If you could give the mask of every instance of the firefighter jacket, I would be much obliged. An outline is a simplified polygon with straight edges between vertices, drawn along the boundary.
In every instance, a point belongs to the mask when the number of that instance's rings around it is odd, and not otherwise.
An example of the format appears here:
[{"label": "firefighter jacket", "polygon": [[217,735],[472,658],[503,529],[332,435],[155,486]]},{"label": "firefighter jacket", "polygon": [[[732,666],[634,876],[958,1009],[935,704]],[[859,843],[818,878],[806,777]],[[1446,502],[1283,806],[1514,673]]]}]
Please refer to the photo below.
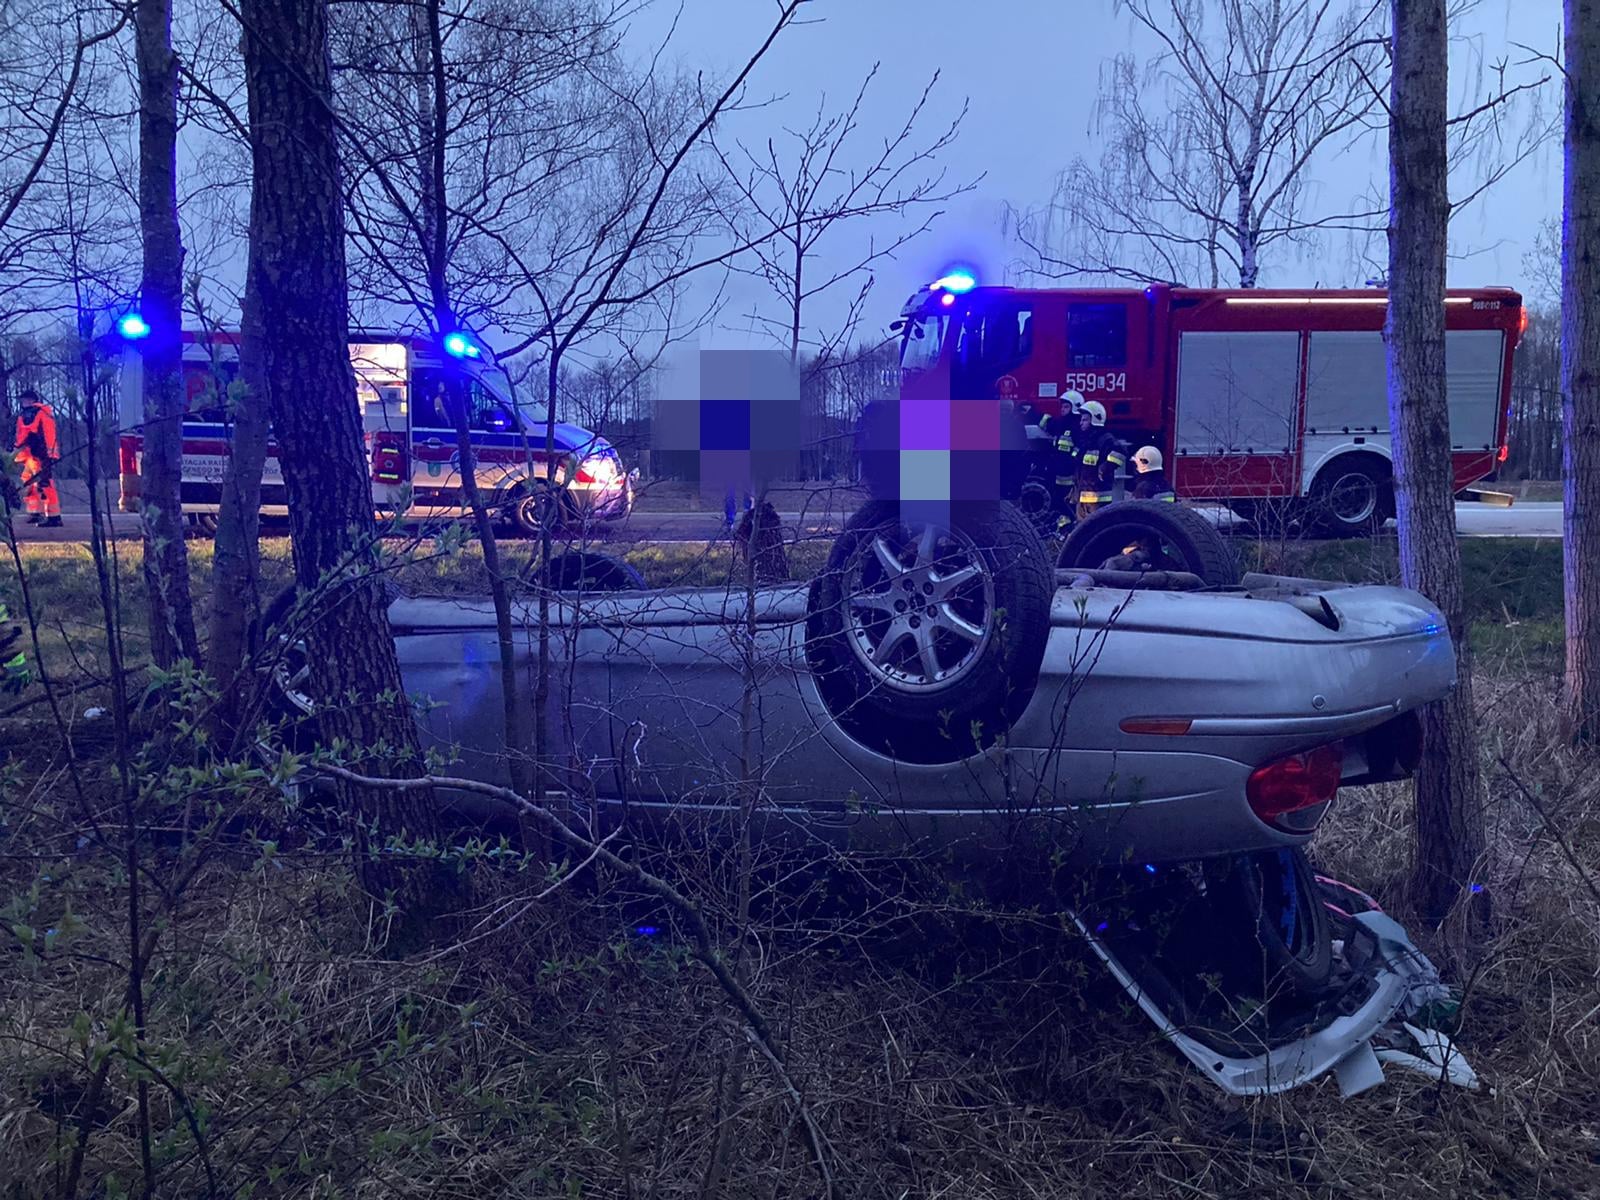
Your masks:
[{"label": "firefighter jacket", "polygon": [[1124,468],[1127,462],[1126,447],[1108,430],[1100,426],[1080,435],[1083,439],[1076,472],[1077,498],[1080,503],[1097,503],[1112,500],[1115,480],[1118,472]]},{"label": "firefighter jacket", "polygon": [[1047,415],[1040,420],[1040,427],[1047,433],[1055,436],[1053,460],[1056,486],[1062,488],[1070,488],[1075,482],[1081,452],[1076,442],[1071,424],[1074,419],[1067,412],[1057,416]]},{"label": "firefighter jacket", "polygon": [[1135,499],[1145,499],[1170,502],[1176,502],[1177,498],[1173,489],[1162,470],[1156,470],[1139,475],[1131,490],[1131,497]]}]

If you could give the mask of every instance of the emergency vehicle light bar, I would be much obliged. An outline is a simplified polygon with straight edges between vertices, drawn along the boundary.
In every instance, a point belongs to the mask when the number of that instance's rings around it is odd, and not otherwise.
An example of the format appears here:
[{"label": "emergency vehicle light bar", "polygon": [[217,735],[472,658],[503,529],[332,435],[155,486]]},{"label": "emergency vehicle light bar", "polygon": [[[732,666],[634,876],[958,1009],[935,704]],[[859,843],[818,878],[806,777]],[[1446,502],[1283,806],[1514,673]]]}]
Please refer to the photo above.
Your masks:
[{"label": "emergency vehicle light bar", "polygon": [[152,330],[149,325],[138,312],[129,312],[117,320],[117,330],[122,337],[130,341],[140,340],[148,336]]},{"label": "emergency vehicle light bar", "polygon": [[937,291],[941,290],[951,293],[964,293],[973,289],[976,285],[976,279],[972,272],[962,269],[958,269],[950,272],[934,282],[929,290]]}]

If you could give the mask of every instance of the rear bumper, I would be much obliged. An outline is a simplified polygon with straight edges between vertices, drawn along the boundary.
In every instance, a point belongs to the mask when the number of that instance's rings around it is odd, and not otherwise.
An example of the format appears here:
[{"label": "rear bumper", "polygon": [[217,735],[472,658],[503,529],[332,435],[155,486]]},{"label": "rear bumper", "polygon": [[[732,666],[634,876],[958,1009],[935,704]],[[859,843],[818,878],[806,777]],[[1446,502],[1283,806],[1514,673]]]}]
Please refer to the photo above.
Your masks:
[{"label": "rear bumper", "polygon": [[[1429,1005],[1450,998],[1435,967],[1398,923],[1380,911],[1352,915],[1360,936],[1371,938],[1376,947],[1349,994],[1366,996],[1352,1011],[1316,1022],[1297,1038],[1244,1055],[1235,1047],[1218,1048],[1201,1032],[1181,1029],[1132,970],[1078,913],[1072,918],[1098,956],[1139,1007],[1186,1058],[1216,1085],[1234,1096],[1263,1095],[1285,1091],[1334,1070],[1343,1096],[1352,1096],[1384,1081],[1383,1060],[1390,1056],[1375,1049],[1372,1040],[1393,1021],[1413,1017]],[[1454,1073],[1462,1073],[1463,1060]]]},{"label": "rear bumper", "polygon": [[568,503],[575,516],[608,522],[626,520],[633,510],[637,474],[636,470],[610,484],[589,484],[574,482],[564,492]]}]

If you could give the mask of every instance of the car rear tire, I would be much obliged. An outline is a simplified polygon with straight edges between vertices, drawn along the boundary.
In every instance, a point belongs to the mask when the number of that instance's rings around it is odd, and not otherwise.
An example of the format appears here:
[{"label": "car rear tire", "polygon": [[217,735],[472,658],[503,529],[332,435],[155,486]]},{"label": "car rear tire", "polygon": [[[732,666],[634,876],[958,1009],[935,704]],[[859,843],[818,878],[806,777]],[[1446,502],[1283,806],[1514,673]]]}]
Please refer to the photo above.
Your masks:
[{"label": "car rear tire", "polygon": [[570,551],[553,557],[541,573],[541,582],[545,587],[563,591],[604,592],[647,590],[648,584],[640,572],[625,561],[608,555],[586,551]]},{"label": "car rear tire", "polygon": [[1392,475],[1388,463],[1371,455],[1351,454],[1336,459],[1321,470],[1314,481],[1310,498],[1311,520],[1319,532],[1330,537],[1365,537],[1379,531],[1395,513]]},{"label": "car rear tire", "polygon": [[507,519],[515,532],[523,537],[538,538],[543,530],[544,512],[549,511],[559,524],[561,507],[559,501],[553,503],[543,490],[522,485],[512,496],[504,511]]},{"label": "car rear tire", "polygon": [[206,512],[195,514],[193,521],[194,527],[200,534],[210,537],[214,537],[219,527],[219,514]]},{"label": "car rear tire", "polygon": [[1213,523],[1182,504],[1148,500],[1131,500],[1112,503],[1074,526],[1065,539],[1056,565],[1061,568],[1099,569],[1108,559],[1121,555],[1131,545],[1144,541],[1159,546],[1159,559],[1149,562],[1149,569],[1186,571],[1200,577],[1208,587],[1234,587],[1239,581],[1239,570],[1232,549]]},{"label": "car rear tire", "polygon": [[1286,988],[1302,995],[1314,994],[1328,984],[1332,966],[1331,925],[1318,883],[1304,850],[1297,846],[1236,856],[1207,865],[1207,882],[1217,913],[1225,922],[1241,921],[1244,935],[1232,942],[1232,953],[1223,956],[1223,975],[1231,986],[1254,996],[1264,987],[1267,998]]},{"label": "car rear tire", "polygon": [[805,653],[825,706],[842,729],[867,748],[913,763],[957,762],[983,750],[1010,728],[1033,695],[1048,635],[1053,578],[1042,543],[1022,513],[1010,503],[988,502],[955,508],[947,520],[906,518],[894,502],[873,501],[855,513],[835,542],[826,567],[810,588]]}]

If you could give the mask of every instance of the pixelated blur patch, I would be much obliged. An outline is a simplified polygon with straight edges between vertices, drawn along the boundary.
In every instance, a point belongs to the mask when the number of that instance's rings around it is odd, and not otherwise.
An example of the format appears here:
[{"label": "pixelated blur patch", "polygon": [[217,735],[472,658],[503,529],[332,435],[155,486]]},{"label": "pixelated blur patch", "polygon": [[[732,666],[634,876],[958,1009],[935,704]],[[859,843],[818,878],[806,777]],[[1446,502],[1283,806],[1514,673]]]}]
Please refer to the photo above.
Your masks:
[{"label": "pixelated blur patch", "polygon": [[758,490],[772,481],[793,477],[798,468],[802,437],[801,390],[797,372],[782,352],[763,350],[702,350],[683,355],[669,366],[657,406],[653,442],[662,471],[699,483],[704,494],[732,489]]},{"label": "pixelated blur patch", "polygon": [[997,452],[1001,447],[1000,436],[999,409],[991,400],[953,400],[951,407],[951,445],[966,450]]},{"label": "pixelated blur patch", "polygon": [[951,497],[951,452],[944,449],[905,449],[899,455],[899,483],[901,500],[914,502],[925,501],[947,503]]},{"label": "pixelated blur patch", "polygon": [[900,448],[905,451],[946,451],[951,447],[950,401],[942,399],[919,399],[902,399],[899,426]]}]

